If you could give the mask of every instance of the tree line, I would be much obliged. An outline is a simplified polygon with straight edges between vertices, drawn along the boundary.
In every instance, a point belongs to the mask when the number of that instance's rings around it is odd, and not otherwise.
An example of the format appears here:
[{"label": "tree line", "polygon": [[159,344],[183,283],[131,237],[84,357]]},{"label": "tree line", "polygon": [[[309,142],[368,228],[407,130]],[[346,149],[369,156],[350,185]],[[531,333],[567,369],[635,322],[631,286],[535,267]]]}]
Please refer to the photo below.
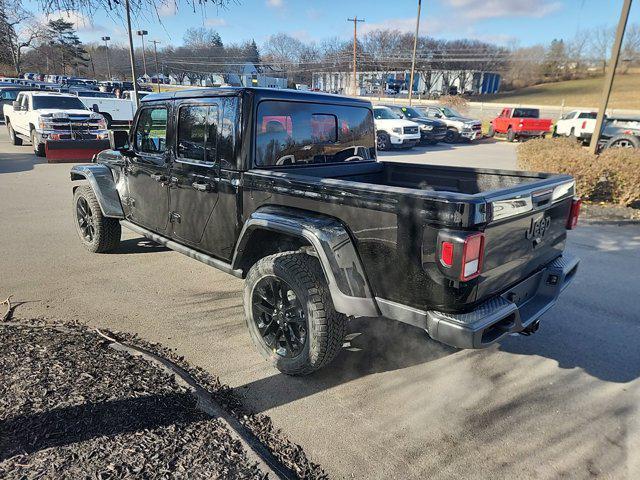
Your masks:
[{"label": "tree line", "polygon": [[[503,87],[518,88],[538,83],[578,78],[602,73],[606,67],[614,35],[613,28],[602,27],[577,32],[572,38],[554,40],[547,45],[520,47],[516,44],[503,46],[472,39],[445,40],[424,36],[418,37],[416,69],[426,83],[426,88],[441,78],[443,85],[452,85],[457,79],[463,86],[475,71],[493,71],[503,74]],[[241,73],[245,63],[251,63],[275,76],[285,76],[289,82],[311,84],[313,72],[351,71],[353,58],[353,40],[333,37],[317,42],[306,42],[285,33],[274,33],[259,47],[254,40],[226,44],[218,32],[205,26],[185,30],[181,45],[160,45],[158,52],[159,73],[156,69],[153,48],[148,44],[146,50],[147,74],[171,74],[180,81],[187,75],[192,80],[203,80],[215,74]],[[107,78],[107,47],[99,42],[84,44],[79,40],[72,23],[62,17],[42,23],[17,0],[0,0],[0,68],[4,74],[18,74],[27,71]],[[375,71],[386,75],[393,71],[407,71],[410,67],[414,39],[413,34],[391,29],[376,29],[358,36],[356,45],[357,71]],[[620,65],[622,73],[640,64],[640,25],[632,24],[627,28]],[[108,49],[111,76],[117,78],[130,78],[128,49],[123,40],[114,38]],[[138,43],[135,53],[139,74],[143,74],[142,49]],[[113,0],[72,0],[79,3],[88,2],[95,6]],[[154,0],[132,0],[134,7],[140,7],[145,2],[155,6]],[[226,0],[213,0],[217,4],[225,4]]]}]

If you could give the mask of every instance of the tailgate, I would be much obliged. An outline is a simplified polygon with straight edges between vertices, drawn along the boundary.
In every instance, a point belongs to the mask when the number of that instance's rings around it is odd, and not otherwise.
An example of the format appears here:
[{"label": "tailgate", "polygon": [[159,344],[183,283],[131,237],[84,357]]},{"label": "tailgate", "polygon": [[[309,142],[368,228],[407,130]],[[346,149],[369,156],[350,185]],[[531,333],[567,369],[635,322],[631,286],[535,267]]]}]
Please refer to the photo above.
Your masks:
[{"label": "tailgate", "polygon": [[550,129],[552,121],[549,119],[541,119],[526,118],[519,120],[522,125],[521,130],[524,131],[546,131]]},{"label": "tailgate", "polygon": [[574,193],[574,182],[564,177],[554,184],[535,186],[527,191],[500,198],[488,199],[488,204],[492,214],[492,219],[485,229],[485,248],[482,272],[478,286],[476,302],[501,292],[530,275],[560,255],[564,249],[566,237],[566,226]]}]

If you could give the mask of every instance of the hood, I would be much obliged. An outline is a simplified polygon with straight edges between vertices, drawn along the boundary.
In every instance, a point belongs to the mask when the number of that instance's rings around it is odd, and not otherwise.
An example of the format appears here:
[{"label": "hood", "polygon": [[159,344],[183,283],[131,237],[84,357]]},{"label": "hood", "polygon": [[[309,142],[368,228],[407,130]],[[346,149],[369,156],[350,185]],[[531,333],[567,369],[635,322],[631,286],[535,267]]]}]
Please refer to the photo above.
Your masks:
[{"label": "hood", "polygon": [[452,117],[447,117],[447,120],[456,121],[464,123],[481,123],[479,120],[466,117],[456,116]]},{"label": "hood", "polygon": [[90,116],[93,112],[89,110],[75,109],[55,109],[40,109],[36,110],[38,115],[45,116],[50,116],[56,113],[64,113],[70,116],[73,115],[83,115]]},{"label": "hood", "polygon": [[406,120],[402,119],[375,119],[375,125],[385,128],[402,127],[406,127],[417,126],[416,122]]},{"label": "hood", "polygon": [[430,125],[434,127],[446,127],[446,123],[440,120],[424,117],[420,117],[418,118],[414,118],[410,121],[423,125]]}]

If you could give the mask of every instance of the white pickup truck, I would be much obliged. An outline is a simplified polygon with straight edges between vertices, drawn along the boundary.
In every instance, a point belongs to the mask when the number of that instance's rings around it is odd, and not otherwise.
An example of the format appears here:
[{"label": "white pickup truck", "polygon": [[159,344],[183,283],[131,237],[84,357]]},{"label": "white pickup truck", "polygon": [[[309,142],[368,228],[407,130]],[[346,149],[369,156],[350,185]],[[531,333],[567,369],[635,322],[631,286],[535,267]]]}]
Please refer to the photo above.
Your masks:
[{"label": "white pickup truck", "polygon": [[116,98],[113,94],[96,91],[84,90],[79,90],[71,93],[78,96],[78,97],[86,107],[101,114],[105,118],[108,128],[114,126],[129,126],[133,119],[137,106],[133,99]]},{"label": "white pickup truck", "polygon": [[46,148],[46,143],[53,143],[56,150],[58,147],[72,144],[78,149],[78,142],[82,143],[81,148],[89,147],[97,142],[101,144],[109,139],[106,122],[103,116],[88,109],[76,95],[43,91],[23,91],[18,94],[17,99],[11,104],[4,105],[3,112],[10,139],[13,145],[22,145],[24,139],[30,141],[37,156],[45,156]]},{"label": "white pickup truck", "polygon": [[387,150],[391,148],[411,148],[419,143],[421,139],[421,135],[419,125],[415,122],[403,119],[393,112],[390,108],[382,106],[374,106],[373,108],[376,133],[376,142],[378,150]]},{"label": "white pickup truck", "polygon": [[583,141],[588,141],[591,137],[595,129],[597,112],[586,110],[574,110],[564,115],[558,120],[554,131],[555,135],[560,136],[574,137],[579,140]]}]

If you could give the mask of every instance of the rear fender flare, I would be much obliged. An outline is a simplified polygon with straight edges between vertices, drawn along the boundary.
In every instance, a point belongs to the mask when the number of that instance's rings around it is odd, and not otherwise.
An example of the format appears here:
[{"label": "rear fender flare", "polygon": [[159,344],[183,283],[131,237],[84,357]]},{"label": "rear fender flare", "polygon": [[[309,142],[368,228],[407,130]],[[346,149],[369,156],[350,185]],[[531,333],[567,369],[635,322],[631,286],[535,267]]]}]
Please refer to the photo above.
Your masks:
[{"label": "rear fender flare", "polygon": [[117,190],[112,171],[108,166],[101,164],[94,164],[92,165],[76,165],[71,168],[70,176],[72,181],[79,180],[87,180],[95,194],[101,209],[103,216],[113,218],[125,218],[119,194]]},{"label": "rear fender flare", "polygon": [[239,238],[232,262],[232,268],[238,269],[243,255],[248,246],[250,237],[254,231],[262,229],[302,238],[312,246],[310,254],[318,258],[325,275],[336,311],[353,317],[376,317],[380,314],[355,247],[344,225],[334,218],[312,212],[303,211],[282,207],[263,207],[253,213],[245,223]]}]

